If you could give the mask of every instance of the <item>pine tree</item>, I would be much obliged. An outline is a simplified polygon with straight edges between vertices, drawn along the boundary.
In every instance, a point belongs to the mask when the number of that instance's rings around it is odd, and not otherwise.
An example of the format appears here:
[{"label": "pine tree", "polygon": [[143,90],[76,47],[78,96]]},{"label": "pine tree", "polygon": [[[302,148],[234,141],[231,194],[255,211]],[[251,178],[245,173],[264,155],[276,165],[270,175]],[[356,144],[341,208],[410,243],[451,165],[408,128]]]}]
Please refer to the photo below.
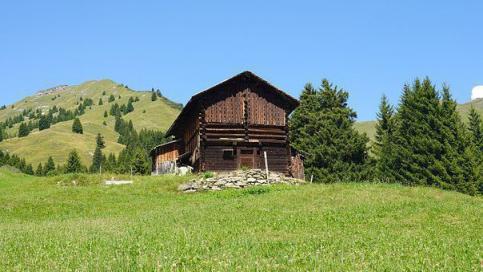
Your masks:
[{"label": "pine tree", "polygon": [[104,118],[107,118],[108,116],[107,109],[104,113]]},{"label": "pine tree", "polygon": [[99,105],[103,105],[103,101],[102,98],[99,98],[98,106]]},{"label": "pine tree", "polygon": [[103,155],[100,146],[97,146],[94,153],[92,163],[90,168],[90,172],[93,173],[99,172],[102,166],[103,162]]},{"label": "pine tree", "polygon": [[43,115],[40,117],[39,124],[39,131],[44,130],[50,128],[51,124],[51,120],[48,115]]},{"label": "pine tree", "polygon": [[82,166],[79,155],[76,150],[74,150],[69,154],[68,158],[67,163],[65,167],[65,173],[77,173],[82,172],[83,167]]},{"label": "pine tree", "polygon": [[162,96],[162,94],[160,90],[158,88],[156,91],[157,96],[161,98]]},{"label": "pine tree", "polygon": [[75,118],[72,126],[72,132],[79,134],[83,134],[83,128],[79,118]]},{"label": "pine tree", "polygon": [[483,122],[480,115],[476,111],[473,107],[470,110],[468,119],[469,131],[470,147],[469,156],[474,157],[475,163],[473,166],[473,171],[478,182],[477,186],[479,194],[483,194]]},{"label": "pine tree", "polygon": [[101,149],[105,148],[105,141],[103,136],[102,136],[99,132],[96,138],[96,143],[97,147],[99,147]]},{"label": "pine tree", "polygon": [[156,101],[158,98],[156,93],[154,92],[152,92],[151,99],[151,101]]},{"label": "pine tree", "polygon": [[108,102],[110,103],[114,101],[115,101],[115,99],[114,95],[111,94],[109,97]]},{"label": "pine tree", "polygon": [[479,114],[473,107],[471,107],[468,118],[468,122],[471,140],[474,145],[478,148],[482,155],[483,153],[483,122],[480,115]]},{"label": "pine tree", "polygon": [[32,164],[29,164],[25,166],[24,173],[30,175],[34,175],[34,172]]},{"label": "pine tree", "polygon": [[316,91],[309,83],[305,87],[300,98],[300,105],[294,112],[290,120],[291,136],[291,142],[295,148],[307,154],[304,163],[307,176],[314,175],[314,181],[329,182],[362,180],[368,177],[370,168],[368,164],[368,137],[360,134],[352,127],[357,114],[347,105],[348,96],[347,92],[334,86],[324,79],[320,88]]},{"label": "pine tree", "polygon": [[112,153],[110,153],[105,164],[105,171],[108,172],[114,172],[114,171],[116,168],[117,164],[115,155]]},{"label": "pine tree", "polygon": [[132,102],[133,101],[129,100],[126,108],[127,113],[129,113],[134,111],[134,107]]},{"label": "pine tree", "polygon": [[56,167],[52,157],[50,155],[47,162],[47,163],[44,168],[44,174],[47,175],[48,175],[52,173],[56,170]]},{"label": "pine tree", "polygon": [[22,122],[20,125],[18,133],[18,137],[21,138],[19,137],[24,137],[28,136],[30,132],[28,127],[26,123]]},{"label": "pine tree", "polygon": [[377,115],[377,119],[375,141],[373,148],[375,154],[377,158],[376,167],[376,176],[381,180],[387,182],[394,182],[393,178],[391,174],[391,169],[393,156],[392,151],[393,147],[392,146],[394,129],[394,109],[389,103],[386,96],[383,95],[380,102],[379,111]]},{"label": "pine tree", "polygon": [[442,145],[442,153],[440,157],[437,157],[444,169],[437,172],[441,181],[441,187],[445,188],[454,189],[464,193],[474,195],[477,190],[477,178],[473,170],[476,164],[475,157],[471,156],[470,145],[465,127],[456,110],[457,103],[452,98],[448,87],[444,86],[442,92],[442,99],[440,106],[439,123],[441,127],[438,130],[440,136],[439,140]]},{"label": "pine tree", "polygon": [[140,147],[136,147],[133,152],[133,155],[131,163],[132,169],[132,173],[135,174],[144,175],[149,173],[150,167],[150,163],[146,152]]},{"label": "pine tree", "polygon": [[35,175],[38,176],[43,176],[44,174],[44,170],[42,164],[43,163],[39,163],[39,164],[36,170]]}]

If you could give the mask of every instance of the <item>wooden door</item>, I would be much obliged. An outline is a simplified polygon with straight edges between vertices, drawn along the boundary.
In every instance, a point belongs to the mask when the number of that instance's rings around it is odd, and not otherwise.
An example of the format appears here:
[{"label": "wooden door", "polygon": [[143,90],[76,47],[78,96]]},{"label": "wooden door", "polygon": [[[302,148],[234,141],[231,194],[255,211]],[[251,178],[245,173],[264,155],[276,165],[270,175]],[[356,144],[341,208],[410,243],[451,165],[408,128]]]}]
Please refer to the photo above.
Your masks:
[{"label": "wooden door", "polygon": [[253,149],[247,149],[241,148],[239,154],[239,168],[247,168],[251,169],[255,168],[255,153]]}]

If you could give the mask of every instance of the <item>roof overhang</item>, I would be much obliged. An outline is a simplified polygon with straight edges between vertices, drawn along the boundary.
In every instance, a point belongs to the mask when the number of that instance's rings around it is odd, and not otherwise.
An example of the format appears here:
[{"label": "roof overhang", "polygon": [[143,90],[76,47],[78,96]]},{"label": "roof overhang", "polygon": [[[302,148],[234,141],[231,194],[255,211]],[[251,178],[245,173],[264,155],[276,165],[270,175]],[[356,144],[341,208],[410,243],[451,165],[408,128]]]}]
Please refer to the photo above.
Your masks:
[{"label": "roof overhang", "polygon": [[246,71],[241,73],[219,83],[214,86],[207,89],[198,93],[191,97],[191,98],[182,110],[166,133],[167,136],[174,135],[178,129],[181,125],[182,120],[188,115],[192,108],[199,106],[199,102],[202,97],[206,95],[210,94],[219,90],[223,85],[235,80],[255,81],[266,86],[270,90],[276,93],[284,102],[288,113],[292,112],[299,105],[299,101],[293,97],[289,95],[262,78],[249,71]]}]

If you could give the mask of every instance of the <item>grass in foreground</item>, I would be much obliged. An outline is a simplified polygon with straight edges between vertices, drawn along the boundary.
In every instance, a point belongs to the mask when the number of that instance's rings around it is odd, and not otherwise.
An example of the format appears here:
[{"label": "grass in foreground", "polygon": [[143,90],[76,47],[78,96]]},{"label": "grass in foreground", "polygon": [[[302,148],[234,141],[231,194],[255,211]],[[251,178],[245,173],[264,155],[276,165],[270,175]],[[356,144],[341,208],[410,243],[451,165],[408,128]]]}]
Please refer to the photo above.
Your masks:
[{"label": "grass in foreground", "polygon": [[[109,187],[98,184],[99,177],[73,177],[35,178],[0,170],[0,270],[76,270],[80,271],[113,270],[214,270],[218,271],[241,270],[320,270],[327,271],[360,270],[481,270],[482,251],[483,199],[429,188],[414,188],[383,184],[348,184],[258,187],[248,189],[192,194],[176,193],[176,186],[190,177],[136,177],[132,186]],[[70,186],[70,179],[82,179],[84,183],[95,182],[82,186]]]}]

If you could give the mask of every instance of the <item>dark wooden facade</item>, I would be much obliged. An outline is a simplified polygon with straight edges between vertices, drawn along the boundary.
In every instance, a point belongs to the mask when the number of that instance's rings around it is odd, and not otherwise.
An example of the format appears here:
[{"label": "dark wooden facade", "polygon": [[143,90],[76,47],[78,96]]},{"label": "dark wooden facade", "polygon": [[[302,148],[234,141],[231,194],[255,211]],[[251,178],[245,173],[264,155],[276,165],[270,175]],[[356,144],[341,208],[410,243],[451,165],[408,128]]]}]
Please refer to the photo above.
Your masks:
[{"label": "dark wooden facade", "polygon": [[[244,168],[264,168],[264,152],[267,153],[269,170],[299,176],[301,173],[291,173],[294,169],[292,161],[297,159],[291,150],[288,135],[288,116],[298,105],[298,101],[254,74],[250,72],[244,72],[192,97],[168,131],[168,136],[173,136],[178,144],[171,144],[167,147],[161,146],[151,152],[153,159],[153,171],[157,170],[155,165],[165,160],[173,160],[165,154],[177,154],[176,160],[182,164],[189,164],[199,171],[226,171]],[[300,170],[300,162],[296,169]]]}]

